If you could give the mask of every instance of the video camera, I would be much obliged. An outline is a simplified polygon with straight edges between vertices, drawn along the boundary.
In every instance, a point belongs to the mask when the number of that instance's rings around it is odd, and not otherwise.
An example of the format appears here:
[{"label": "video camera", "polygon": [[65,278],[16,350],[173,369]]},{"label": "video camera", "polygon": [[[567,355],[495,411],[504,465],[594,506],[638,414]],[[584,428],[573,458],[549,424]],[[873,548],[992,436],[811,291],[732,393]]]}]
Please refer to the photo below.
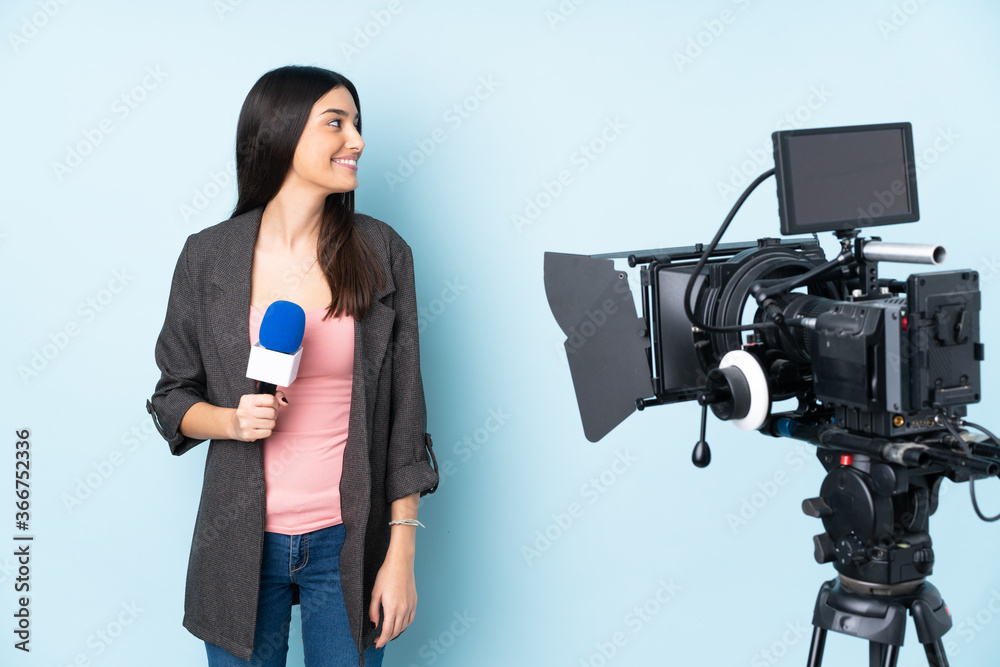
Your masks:
[{"label": "video camera", "polygon": [[[947,253],[938,245],[888,243],[858,235],[862,228],[918,221],[919,217],[912,129],[909,122],[774,132],[774,167],[749,184],[709,244],[597,255],[545,254],[545,287],[551,310],[567,337],[565,346],[586,437],[596,443],[636,410],[695,399],[702,406],[701,435],[691,458],[701,468],[712,460],[705,433],[708,410],[742,429],[811,442],[828,474],[820,496],[803,502],[803,511],[823,521],[826,532],[814,538],[816,561],[834,563],[840,578],[823,585],[814,616],[815,633],[809,665],[819,665],[828,629],[870,639],[874,664],[894,664],[909,609],[932,664],[947,664],[940,638],[952,624],[937,590],[925,580],[934,561],[927,519],[936,511],[940,481],[969,482],[977,515],[986,520],[976,502],[973,481],[1000,474],[1000,442],[985,429],[964,421],[968,406],[981,400],[980,365],[984,358],[979,321],[981,303],[978,272],[968,269],[910,274],[905,280],[879,277],[880,262],[940,265]],[[776,176],[781,234],[805,236],[720,244],[721,237],[749,194],[770,175]],[[615,259],[640,268],[642,313],[639,317],[626,272],[615,268]],[[841,250],[828,260],[815,235],[833,231]],[[798,402],[794,409],[775,413],[773,406],[790,398]],[[984,432],[985,440],[961,430],[966,425]]]},{"label": "video camera", "polygon": [[[748,430],[764,426],[772,402],[798,397],[802,411],[829,414],[832,422],[853,433],[893,437],[941,429],[933,420],[943,407],[952,416],[966,416],[966,406],[980,401],[980,366],[985,350],[979,339],[980,296],[977,271],[967,270],[914,274],[903,281],[879,278],[879,262],[941,264],[946,254],[942,246],[888,243],[858,237],[859,228],[915,221],[919,219],[911,126],[905,123],[775,132],[775,168],[757,180],[776,174],[781,230],[784,235],[835,231],[842,251],[829,262],[815,237],[790,239],[763,238],[751,243],[717,243],[747,191],[711,244],[589,256],[545,253],[545,282],[551,310],[569,337],[566,345],[587,439],[597,442],[636,408],[692,400],[708,404],[716,415]],[[636,318],[625,273],[615,270],[612,259],[626,257],[630,267],[641,266],[642,318]],[[750,323],[744,323],[747,306],[756,307]]]}]

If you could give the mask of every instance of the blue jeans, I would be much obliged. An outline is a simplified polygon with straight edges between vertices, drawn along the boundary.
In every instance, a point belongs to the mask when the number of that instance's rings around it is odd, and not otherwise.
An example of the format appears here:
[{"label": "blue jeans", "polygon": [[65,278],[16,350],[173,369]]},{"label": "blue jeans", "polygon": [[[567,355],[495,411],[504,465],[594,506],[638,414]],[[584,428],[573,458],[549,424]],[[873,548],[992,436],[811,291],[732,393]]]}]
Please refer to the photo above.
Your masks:
[{"label": "blue jeans", "polygon": [[[250,661],[241,660],[213,643],[206,642],[209,667],[285,667],[287,655],[292,602],[292,584],[298,584],[299,590],[304,658],[306,667],[357,667],[359,660],[358,651],[351,634],[339,575],[339,557],[344,541],[345,529],[342,523],[301,535],[289,535],[265,532],[264,548],[253,654]],[[365,652],[365,667],[380,667],[385,649],[370,647]]]}]

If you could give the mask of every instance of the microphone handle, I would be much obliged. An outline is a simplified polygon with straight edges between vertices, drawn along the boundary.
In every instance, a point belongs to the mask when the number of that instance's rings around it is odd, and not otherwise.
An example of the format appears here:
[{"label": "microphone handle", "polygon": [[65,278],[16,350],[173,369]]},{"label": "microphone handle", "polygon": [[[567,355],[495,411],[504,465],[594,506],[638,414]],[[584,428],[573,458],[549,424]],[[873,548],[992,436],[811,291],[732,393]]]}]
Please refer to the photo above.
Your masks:
[{"label": "microphone handle", "polygon": [[277,385],[260,381],[259,384],[257,394],[266,394],[275,395]]}]

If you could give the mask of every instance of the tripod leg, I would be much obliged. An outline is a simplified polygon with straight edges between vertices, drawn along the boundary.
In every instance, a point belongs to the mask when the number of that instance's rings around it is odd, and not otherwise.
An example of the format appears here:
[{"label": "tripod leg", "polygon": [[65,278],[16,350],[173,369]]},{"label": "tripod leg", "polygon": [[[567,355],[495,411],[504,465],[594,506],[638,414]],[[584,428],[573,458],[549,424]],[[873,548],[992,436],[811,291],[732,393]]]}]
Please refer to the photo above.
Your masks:
[{"label": "tripod leg", "polygon": [[949,663],[947,659],[942,641],[940,639],[934,642],[925,644],[924,646],[928,661],[929,667],[949,667]]},{"label": "tripod leg", "polygon": [[814,631],[808,660],[807,667],[821,667],[825,645],[827,630],[819,627],[814,627]]},{"label": "tripod leg", "polygon": [[872,641],[870,644],[870,667],[896,667],[899,655],[899,647],[891,644],[884,644]]},{"label": "tripod leg", "polygon": [[885,667],[883,661],[885,653],[885,645],[874,641],[870,641],[869,646],[869,661],[870,667]]}]

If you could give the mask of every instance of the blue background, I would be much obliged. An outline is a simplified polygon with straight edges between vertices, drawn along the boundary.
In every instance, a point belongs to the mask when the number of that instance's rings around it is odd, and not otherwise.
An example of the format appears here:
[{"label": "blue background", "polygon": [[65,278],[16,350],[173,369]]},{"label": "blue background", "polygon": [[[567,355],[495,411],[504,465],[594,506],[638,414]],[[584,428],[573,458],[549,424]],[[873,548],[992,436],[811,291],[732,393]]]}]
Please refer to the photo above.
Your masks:
[{"label": "blue background", "polygon": [[[7,1],[0,7],[3,153],[0,169],[0,275],[3,285],[2,475],[0,533],[13,536],[13,431],[30,428],[32,448],[32,653],[13,650],[14,540],[0,547],[0,663],[15,665],[204,665],[204,645],[181,626],[185,572],[207,444],[175,459],[143,408],[158,378],[152,350],[163,319],[173,265],[187,235],[228,218],[236,199],[232,170],[236,120],[245,95],[261,73],[284,64],[311,64],[341,71],[360,89],[366,146],[357,208],[392,224],[414,248],[429,423],[444,480],[421,505],[416,568],[419,602],[416,621],[387,648],[386,665],[804,665],[815,592],[834,571],[813,561],[811,539],[821,525],[800,513],[800,501],[817,493],[823,472],[811,448],[710,423],[713,466],[699,471],[689,464],[698,424],[694,405],[657,408],[631,418],[597,445],[584,439],[558,327],[549,312],[542,284],[543,251],[596,253],[708,241],[748,179],[772,166],[770,135],[775,129],[911,121],[918,155],[921,222],[880,231],[885,241],[942,242],[950,253],[945,269],[971,267],[983,273],[984,400],[971,416],[996,427],[998,289],[995,239],[999,8],[985,1],[695,2],[293,2],[183,1],[162,3]],[[933,578],[953,611],[956,627],[946,638],[953,666],[992,664],[1000,648],[1000,577],[995,566],[1000,528],[975,519],[964,487],[948,484],[931,526],[938,558]],[[725,239],[736,242],[779,233],[773,179],[748,200]],[[864,662],[867,649],[861,641],[831,634],[825,665]],[[900,665],[926,665],[911,623]],[[1000,511],[996,483],[979,485],[986,512]],[[288,664],[303,664],[296,626]],[[906,276],[903,265],[883,274]]]}]

